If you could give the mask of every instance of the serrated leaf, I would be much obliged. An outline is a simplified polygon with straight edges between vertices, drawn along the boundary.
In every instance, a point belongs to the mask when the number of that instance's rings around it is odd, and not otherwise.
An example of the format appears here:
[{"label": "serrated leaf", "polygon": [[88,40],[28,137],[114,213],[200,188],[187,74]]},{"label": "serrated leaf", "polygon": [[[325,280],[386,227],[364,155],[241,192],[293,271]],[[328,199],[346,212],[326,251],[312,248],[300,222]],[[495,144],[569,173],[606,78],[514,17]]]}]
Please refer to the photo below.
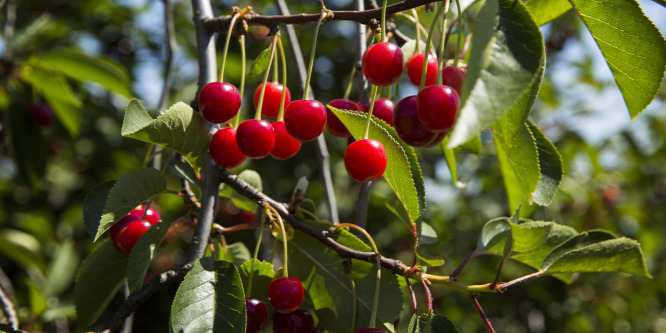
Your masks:
[{"label": "serrated leaf", "polygon": [[178,102],[169,108],[157,118],[153,119],[143,107],[139,101],[132,99],[126,109],[121,132],[123,136],[158,145],[172,149],[182,154],[196,170],[203,165],[203,161],[209,145],[208,127],[202,116],[188,105],[182,102]]},{"label": "serrated leaf", "polygon": [[427,332],[434,333],[456,333],[458,332],[454,324],[447,318],[443,316],[437,315],[433,315],[429,318],[428,314],[421,314],[420,316],[412,315],[407,331],[409,333],[423,333]]},{"label": "serrated leaf", "polygon": [[127,282],[131,294],[138,292],[142,287],[151,261],[165,236],[169,230],[171,223],[161,221],[148,229],[139,239],[134,246],[129,256],[127,267]]},{"label": "serrated leaf", "polygon": [[422,265],[422,266],[437,267],[444,265],[445,261],[444,259],[439,256],[433,255],[424,254],[421,250],[415,250],[415,254],[419,260]]},{"label": "serrated leaf", "polygon": [[66,240],[56,245],[52,259],[46,272],[46,283],[44,287],[44,296],[46,297],[55,296],[66,290],[74,281],[79,264],[80,259],[77,251],[74,246],[74,243],[70,240]]},{"label": "serrated leaf", "polygon": [[77,331],[81,331],[91,327],[97,320],[101,314],[111,301],[122,285],[125,277],[125,271],[128,259],[128,256],[116,250],[109,241],[105,240],[102,244],[89,255],[83,262],[78,272],[75,285],[74,295],[77,317]]},{"label": "serrated leaf", "polygon": [[431,333],[457,333],[458,331],[452,321],[446,317],[439,315],[434,315],[431,320]]},{"label": "serrated leaf", "polygon": [[536,24],[539,26],[546,24],[565,13],[572,8],[571,4],[566,0],[528,0],[525,4],[530,12]]},{"label": "serrated leaf", "polygon": [[131,96],[130,88],[131,84],[127,70],[120,65],[105,57],[88,55],[81,51],[73,49],[58,49],[41,54],[38,59],[39,65],[61,73],[80,81],[90,81],[98,83],[108,90],[130,98]]},{"label": "serrated leaf", "polygon": [[[554,248],[575,236],[579,233],[571,227],[555,223],[553,223],[552,228],[546,240],[541,245],[534,249],[526,252],[516,254],[511,258],[539,270],[543,261]],[[553,276],[567,283],[571,281],[570,274],[555,274]]]},{"label": "serrated leaf", "polygon": [[507,218],[503,217],[490,220],[483,227],[477,246],[477,250],[484,250],[497,252],[504,247],[504,240],[510,235],[511,225]]},{"label": "serrated leaf", "polygon": [[530,119],[527,123],[535,139],[538,151],[538,156],[540,171],[540,178],[536,190],[531,194],[535,203],[542,206],[550,204],[555,195],[563,177],[564,172],[564,168],[561,156],[555,146]]},{"label": "serrated leaf", "polygon": [[617,237],[608,231],[600,230],[590,230],[592,231],[583,232],[554,248],[543,261],[541,265],[542,271],[546,271],[551,264],[558,260],[558,258],[570,251],[574,250],[596,243],[617,238]]},{"label": "serrated leaf", "polygon": [[431,325],[432,315],[427,314],[423,314],[419,315],[415,314],[411,318],[407,329],[407,333],[431,333]]},{"label": "serrated leaf", "polygon": [[534,22],[524,4],[518,0],[487,0],[483,6],[477,20],[485,23],[477,26],[472,37],[472,47],[469,59],[469,65],[462,89],[460,111],[449,140],[448,147],[453,148],[462,144],[477,136],[507,113],[512,106],[532,87],[543,64],[543,40],[539,28]]},{"label": "serrated leaf", "polygon": [[[275,276],[274,267],[271,263],[254,259],[250,259],[241,265],[239,270],[247,298],[251,297],[261,299],[268,302],[268,296],[267,289],[269,284]],[[252,290],[248,290],[249,286],[249,279],[250,275],[253,275],[253,283]],[[252,263],[254,260],[254,267],[252,267]]]},{"label": "serrated leaf", "polygon": [[513,241],[513,252],[524,252],[533,250],[543,244],[548,237],[553,227],[554,222],[529,221],[518,224],[512,224],[511,230]]},{"label": "serrated leaf", "polygon": [[246,313],[244,291],[238,270],[234,264],[224,261],[214,261],[209,257],[199,259],[185,277],[177,292],[172,305],[170,320],[171,332],[197,332],[244,333],[246,324]]},{"label": "serrated leaf", "polygon": [[[105,183],[95,188],[91,194],[87,197],[84,203],[84,220],[88,232],[91,238],[95,241],[109,228],[117,221],[129,213],[132,209],[156,195],[166,190],[166,180],[161,172],[155,169],[146,167],[142,167],[129,170],[118,179],[109,190],[110,183]],[[104,208],[101,215],[98,215],[102,200],[104,203]],[[108,189],[108,196],[104,196]]]},{"label": "serrated leaf", "polygon": [[271,51],[270,47],[263,50],[252,63],[249,74],[253,75],[257,75],[263,73],[268,67],[269,62],[271,53]]},{"label": "serrated leaf", "polygon": [[610,68],[616,82],[623,96],[632,119],[642,112],[654,99],[660,88],[666,69],[666,41],[656,27],[643,12],[635,0],[614,0],[602,1],[568,0],[579,15],[591,33]]},{"label": "serrated leaf", "polygon": [[[394,129],[383,121],[373,116],[370,123],[369,138],[375,139],[381,142],[385,149],[389,163],[383,176],[396,194],[407,212],[412,223],[417,223],[425,208],[425,187],[423,178],[417,158],[412,148],[400,140]],[[367,113],[354,111],[341,110],[328,106],[342,122],[356,140],[362,140],[367,120]]]},{"label": "serrated leaf", "polygon": [[175,159],[170,162],[168,166],[168,171],[177,176],[187,181],[194,186],[198,186],[197,177],[196,173],[190,164],[180,160]]},{"label": "serrated leaf", "polygon": [[9,115],[9,120],[5,119],[9,125],[12,140],[8,140],[9,147],[19,169],[21,177],[35,190],[41,188],[41,183],[45,173],[48,154],[48,149],[47,144],[36,121],[30,118],[28,113],[14,105],[4,114]]}]

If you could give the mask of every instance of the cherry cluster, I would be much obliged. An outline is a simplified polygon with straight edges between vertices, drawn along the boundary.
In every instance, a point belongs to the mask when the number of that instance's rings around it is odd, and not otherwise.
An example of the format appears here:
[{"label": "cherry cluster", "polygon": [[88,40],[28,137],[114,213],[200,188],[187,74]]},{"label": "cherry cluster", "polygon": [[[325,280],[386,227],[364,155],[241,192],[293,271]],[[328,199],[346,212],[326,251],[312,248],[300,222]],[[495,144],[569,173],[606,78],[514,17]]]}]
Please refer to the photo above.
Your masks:
[{"label": "cherry cluster", "polygon": [[153,225],[154,225],[160,221],[160,217],[156,210],[151,207],[147,208],[145,205],[140,205],[118,221],[109,229],[109,236],[113,245],[118,251],[129,254],[140,237]]},{"label": "cherry cluster", "polygon": [[[301,283],[299,279],[292,277],[281,277],[273,279],[269,284],[268,289],[269,301],[276,311],[273,317],[273,331],[277,333],[300,332],[314,332],[314,321],[310,313],[306,310],[298,309],[302,303],[304,295],[304,291]],[[268,310],[266,305],[263,301],[253,298],[248,298],[246,301],[247,320],[246,333],[255,333],[261,331],[268,321]]]}]

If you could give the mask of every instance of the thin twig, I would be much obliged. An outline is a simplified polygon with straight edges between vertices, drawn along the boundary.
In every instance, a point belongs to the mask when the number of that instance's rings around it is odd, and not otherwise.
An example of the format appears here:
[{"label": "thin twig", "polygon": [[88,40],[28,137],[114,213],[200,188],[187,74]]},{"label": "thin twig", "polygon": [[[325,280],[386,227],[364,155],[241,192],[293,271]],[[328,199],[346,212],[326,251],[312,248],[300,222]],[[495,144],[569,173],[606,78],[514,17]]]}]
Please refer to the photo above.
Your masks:
[{"label": "thin twig", "polygon": [[173,61],[174,63],[173,55],[176,47],[176,43],[172,10],[172,6],[170,0],[163,0],[164,6],[164,11],[166,42],[166,59],[164,65],[164,81],[157,110],[160,112],[165,108],[169,95],[172,83],[173,71]]},{"label": "thin twig", "polygon": [[541,271],[537,271],[537,272],[512,280],[508,282],[498,284],[496,287],[498,291],[502,292],[506,290],[508,288],[519,283],[520,283],[536,278],[543,276],[543,275]]},{"label": "thin twig", "polygon": [[475,250],[466,257],[461,264],[457,267],[455,271],[449,275],[449,278],[453,280],[457,280],[457,277],[471,260],[477,256],[479,255],[488,253],[489,252]]},{"label": "thin twig", "polygon": [[406,284],[407,284],[414,313],[414,315],[418,315],[417,302],[416,296],[414,291],[408,278],[406,276],[405,278]]},{"label": "thin twig", "polygon": [[3,288],[0,288],[0,307],[4,315],[7,320],[7,324],[8,324],[14,329],[18,329],[19,324],[13,302],[10,299],[4,292]]},{"label": "thin twig", "polygon": [[470,298],[475,309],[480,316],[489,333],[495,333],[495,331],[492,325],[489,320],[489,319],[484,312],[477,299],[479,295],[475,293],[470,295]]}]

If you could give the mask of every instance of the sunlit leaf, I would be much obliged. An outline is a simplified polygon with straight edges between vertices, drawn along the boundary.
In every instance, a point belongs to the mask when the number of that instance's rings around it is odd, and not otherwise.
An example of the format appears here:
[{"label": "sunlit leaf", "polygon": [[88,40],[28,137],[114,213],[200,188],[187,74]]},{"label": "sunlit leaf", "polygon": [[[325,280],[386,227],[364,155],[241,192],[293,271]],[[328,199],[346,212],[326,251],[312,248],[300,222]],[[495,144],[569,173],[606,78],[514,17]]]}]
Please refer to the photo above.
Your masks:
[{"label": "sunlit leaf", "polygon": [[257,75],[262,73],[268,68],[270,57],[271,51],[270,47],[263,50],[252,63],[249,74],[253,75]]},{"label": "sunlit leaf", "polygon": [[[267,290],[269,284],[275,276],[274,267],[271,263],[254,259],[251,259],[242,264],[239,269],[244,288],[246,292],[246,297],[257,298],[268,302],[268,295]],[[249,279],[250,275],[253,275],[253,281],[252,290],[248,290],[249,286]],[[254,266],[251,265],[254,260]]]},{"label": "sunlit leaf", "polygon": [[540,26],[550,22],[551,21],[560,16],[572,8],[571,4],[566,0],[528,0],[525,4],[530,12],[536,24]]},{"label": "sunlit leaf", "polygon": [[534,137],[537,146],[540,171],[540,178],[536,190],[531,194],[534,202],[540,205],[549,205],[556,194],[564,174],[564,168],[561,156],[555,146],[530,119],[527,123]]},{"label": "sunlit leaf", "polygon": [[508,194],[510,207],[511,210],[516,210],[525,196],[528,196],[536,190],[540,177],[540,172],[538,152],[536,143],[534,137],[527,126],[523,125],[522,129],[515,138],[513,144],[509,147],[506,142],[505,136],[502,130],[493,127],[493,133],[495,145],[506,189]]}]

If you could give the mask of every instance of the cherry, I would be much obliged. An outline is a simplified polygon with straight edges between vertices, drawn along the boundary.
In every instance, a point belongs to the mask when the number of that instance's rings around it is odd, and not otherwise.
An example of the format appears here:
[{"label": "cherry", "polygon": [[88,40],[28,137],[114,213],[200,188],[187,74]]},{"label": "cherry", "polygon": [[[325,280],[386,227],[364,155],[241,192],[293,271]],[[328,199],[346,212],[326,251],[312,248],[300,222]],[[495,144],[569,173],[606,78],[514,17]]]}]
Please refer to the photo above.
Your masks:
[{"label": "cherry", "polygon": [[451,87],[456,90],[456,91],[460,96],[465,74],[466,76],[466,69],[461,68],[456,66],[445,66],[442,70],[442,78],[443,84]]},{"label": "cherry", "polygon": [[297,140],[302,141],[310,141],[315,139],[322,133],[326,123],[326,110],[322,103],[315,100],[296,100],[287,105],[284,115],[285,126],[288,133]]},{"label": "cherry", "polygon": [[301,333],[309,333],[314,332],[314,321],[310,313],[305,310],[297,310],[287,314],[279,313],[275,313],[273,320],[273,333],[292,333],[296,332]]},{"label": "cherry", "polygon": [[[387,98],[380,98],[375,101],[373,111],[373,115],[380,119],[384,120],[389,125],[393,126],[394,122],[393,119],[393,115],[395,104],[393,101]],[[366,104],[361,104],[358,109],[364,112],[369,112],[369,106]]]},{"label": "cherry", "polygon": [[134,214],[128,214],[112,225],[109,231],[109,237],[111,241],[113,246],[119,251],[124,251],[120,247],[118,243],[118,235],[129,225],[136,220],[140,220],[142,217]]},{"label": "cherry", "polygon": [[388,42],[379,42],[368,47],[362,57],[362,70],[369,82],[377,86],[388,86],[397,81],[402,73],[404,65],[404,57],[401,49],[395,44]]},{"label": "cherry", "polygon": [[383,175],[387,165],[387,161],[386,152],[382,144],[378,141],[374,139],[363,139],[351,143],[347,148],[344,155],[344,162],[346,170],[352,178],[359,182],[366,182],[378,179]]},{"label": "cherry", "polygon": [[209,144],[209,149],[211,157],[217,164],[225,168],[229,168],[237,166],[245,160],[246,156],[239,150],[236,140],[236,129],[231,127],[225,127],[215,132]]},{"label": "cherry", "polygon": [[426,147],[438,137],[437,133],[431,132],[424,128],[417,116],[416,104],[417,96],[409,96],[399,101],[394,110],[393,115],[393,120],[395,129],[399,137],[407,144],[414,147]]},{"label": "cherry", "polygon": [[213,123],[223,123],[228,121],[236,115],[241,105],[241,97],[236,87],[231,84],[223,82],[210,82],[203,87],[200,92],[198,101],[199,109],[205,119]]},{"label": "cherry", "polygon": [[[154,208],[150,207],[146,209],[146,206],[142,205],[141,205],[136,208],[129,213],[133,214],[143,218],[148,221],[153,225],[159,222],[160,221],[160,217],[156,210]],[[145,218],[144,215],[144,211],[145,213]]]},{"label": "cherry", "polygon": [[249,298],[245,300],[247,318],[246,333],[255,333],[261,331],[266,324],[268,320],[268,310],[266,304],[262,301],[258,299],[253,298]]},{"label": "cherry", "polygon": [[236,135],[236,142],[241,152],[248,157],[253,158],[262,158],[271,153],[276,141],[274,129],[270,122],[263,120],[250,119],[242,122],[238,127]]},{"label": "cherry", "polygon": [[439,144],[444,138],[448,133],[449,132],[440,132],[434,140],[424,147],[433,147]]},{"label": "cherry", "polygon": [[55,117],[54,113],[50,106],[46,104],[37,104],[30,106],[28,110],[30,114],[40,126],[45,127],[49,126],[53,122]]},{"label": "cherry", "polygon": [[446,132],[452,127],[457,114],[460,101],[458,94],[453,88],[443,85],[435,85],[426,87],[419,92],[417,96],[417,116],[425,128],[432,132]]},{"label": "cherry", "polygon": [[302,285],[299,279],[291,277],[283,277],[274,279],[269,283],[268,290],[268,295],[270,303],[275,309],[277,311],[281,313],[289,313],[297,309],[301,304],[303,299],[304,293]]},{"label": "cherry", "polygon": [[289,158],[295,155],[299,151],[301,146],[301,142],[297,140],[290,136],[285,127],[284,121],[278,121],[272,123],[275,133],[275,144],[270,154],[275,158],[279,160],[284,160]]},{"label": "cherry", "polygon": [[[262,115],[267,118],[274,119],[278,117],[282,94],[284,89],[284,85],[274,82],[267,82],[261,111]],[[253,100],[255,108],[259,105],[258,104],[263,84],[260,84],[255,91]],[[286,87],[285,105],[289,104],[291,100],[291,95],[289,89]]]},{"label": "cherry", "polygon": [[354,333],[387,333],[387,331],[381,329],[371,328],[359,328],[354,331]]},{"label": "cherry", "polygon": [[[421,82],[422,78],[423,63],[425,59],[425,53],[421,52],[413,55],[408,62],[407,68],[407,72],[409,79],[414,85],[419,86]],[[425,86],[435,85],[437,75],[438,67],[438,61],[435,55],[431,53],[428,57],[428,62],[426,72],[426,79]]]},{"label": "cherry", "polygon": [[[326,126],[329,132],[333,135],[339,137],[347,137],[351,136],[350,132],[332,111],[327,108],[327,122]],[[328,105],[343,110],[350,110],[355,111],[359,110],[358,108],[358,104],[352,101],[343,99],[335,99],[330,101]]]},{"label": "cherry", "polygon": [[122,230],[118,235],[116,239],[117,244],[121,251],[127,254],[129,254],[138,240],[152,225],[149,221],[138,219],[133,221]]}]

